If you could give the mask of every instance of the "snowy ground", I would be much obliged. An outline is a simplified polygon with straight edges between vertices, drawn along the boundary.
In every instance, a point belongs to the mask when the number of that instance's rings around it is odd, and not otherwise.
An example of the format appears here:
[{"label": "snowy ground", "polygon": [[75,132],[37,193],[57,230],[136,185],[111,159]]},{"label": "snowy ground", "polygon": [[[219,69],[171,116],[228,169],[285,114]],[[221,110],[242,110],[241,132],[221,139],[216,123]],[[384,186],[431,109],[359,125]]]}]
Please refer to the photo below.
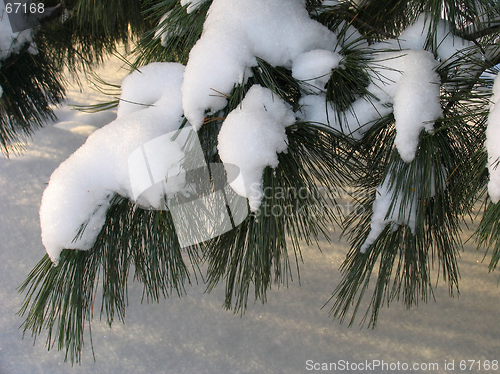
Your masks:
[{"label": "snowy ground", "polygon": [[[141,286],[136,283],[130,284],[126,324],[116,323],[111,330],[102,322],[96,320],[93,325],[93,340],[97,362],[93,361],[89,343],[86,347],[82,364],[73,366],[64,362],[64,352],[46,350],[42,337],[35,346],[28,335],[23,341],[19,326],[23,320],[15,315],[23,301],[16,289],[45,252],[41,242],[38,214],[42,193],[53,170],[82,144],[93,130],[110,122],[114,117],[108,113],[92,115],[72,112],[65,106],[58,111],[61,122],[48,126],[36,134],[23,155],[0,160],[0,374],[71,373],[208,373],[212,374],[239,373],[300,373],[315,372],[315,363],[372,363],[371,372],[390,372],[374,366],[373,362],[415,365],[438,364],[438,370],[427,370],[422,372],[447,372],[444,365],[454,363],[457,372],[461,360],[493,360],[500,360],[500,326],[498,319],[500,308],[500,291],[497,286],[498,274],[488,274],[486,263],[481,263],[482,253],[467,245],[460,261],[462,276],[460,298],[449,298],[444,283],[436,289],[437,302],[431,302],[409,311],[397,304],[383,310],[376,330],[349,328],[328,318],[328,308],[320,309],[340,279],[338,268],[349,247],[344,242],[324,243],[321,253],[315,248],[303,248],[305,264],[301,266],[301,285],[294,281],[288,288],[270,291],[267,305],[251,305],[243,318],[222,309],[223,286],[206,295],[203,285],[192,285],[183,299],[173,298],[152,305],[140,304]],[[101,97],[87,88],[82,94],[75,88],[69,95],[71,104],[95,103]],[[119,64],[113,61],[101,75],[107,80],[118,79],[124,74],[117,72]],[[469,372],[480,371],[477,361]],[[498,368],[484,372],[500,372]],[[335,240],[339,234],[331,233]]]}]

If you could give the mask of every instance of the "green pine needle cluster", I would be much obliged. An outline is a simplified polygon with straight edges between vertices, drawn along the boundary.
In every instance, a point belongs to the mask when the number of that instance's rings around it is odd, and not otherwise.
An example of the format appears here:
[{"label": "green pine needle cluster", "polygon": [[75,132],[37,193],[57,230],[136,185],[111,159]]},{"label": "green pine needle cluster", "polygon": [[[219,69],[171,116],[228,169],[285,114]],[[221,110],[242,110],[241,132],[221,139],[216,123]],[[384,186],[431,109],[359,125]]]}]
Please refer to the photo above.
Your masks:
[{"label": "green pine needle cluster", "polygon": [[[409,308],[433,299],[433,282],[438,278],[447,283],[451,295],[458,294],[462,226],[467,218],[480,220],[474,239],[490,256],[490,271],[495,269],[500,259],[500,208],[487,199],[488,168],[484,142],[493,81],[482,73],[497,74],[500,57],[497,41],[500,36],[500,10],[495,0],[467,1],[378,0],[342,1],[335,5],[324,5],[318,0],[309,0],[305,3],[311,17],[337,33],[343,57],[341,68],[332,70],[326,87],[325,103],[338,113],[336,120],[343,127],[356,99],[379,100],[367,91],[373,76],[373,50],[356,47],[361,40],[371,43],[396,37],[424,11],[428,16],[429,31],[426,48],[437,57],[439,20],[444,14],[451,24],[451,32],[475,44],[448,61],[440,61],[437,71],[441,79],[441,105],[443,114],[431,131],[420,134],[419,148],[412,163],[402,161],[395,146],[395,120],[392,114],[380,118],[357,140],[320,123],[298,122],[287,128],[288,152],[279,154],[279,167],[265,169],[263,177],[265,193],[260,210],[251,214],[236,228],[205,242],[181,251],[170,212],[146,210],[121,197],[113,195],[104,226],[90,251],[64,250],[57,267],[45,255],[20,289],[26,296],[20,314],[26,318],[22,328],[36,337],[47,329],[47,345],[66,350],[68,360],[80,362],[85,326],[91,323],[99,289],[101,312],[110,326],[116,318],[123,321],[127,302],[127,283],[133,279],[144,284],[144,299],[152,302],[173,294],[181,296],[192,279],[203,280],[209,290],[225,283],[225,307],[244,314],[249,298],[265,302],[269,288],[284,286],[300,274],[301,245],[318,244],[333,226],[339,228],[351,243],[351,249],[341,267],[343,278],[327,303],[334,318],[353,324],[361,309],[367,308],[360,322],[375,327],[381,308],[399,300]],[[0,83],[5,92],[1,100],[0,143],[4,151],[10,149],[19,135],[28,135],[53,115],[49,107],[64,98],[62,69],[89,71],[120,44],[134,42],[131,69],[156,61],[187,62],[191,49],[200,37],[211,0],[189,15],[178,0],[129,0],[97,1],[73,0],[63,2],[64,9],[72,12],[67,20],[54,19],[43,25],[37,36],[41,54],[34,56],[23,53],[14,56],[16,63],[1,62]],[[307,91],[308,83],[296,80],[288,67],[275,66],[259,58],[250,78],[234,87],[223,110],[208,117],[198,133],[207,164],[220,163],[216,139],[226,115],[239,106],[252,84],[260,84],[288,103],[296,112],[300,111],[300,99]],[[404,221],[389,223],[364,254],[359,251],[368,236],[377,188],[387,180],[395,197],[385,217],[414,217],[414,225]],[[94,76],[95,84],[113,97],[113,101],[81,110],[98,110],[118,105],[118,87],[110,87]],[[337,204],[344,188],[356,187],[351,197],[356,209],[344,217]],[[351,25],[359,31],[362,38],[348,42]],[[476,216],[476,206],[483,204],[483,210]]]},{"label": "green pine needle cluster", "polygon": [[26,293],[26,298],[20,313],[28,315],[23,324],[24,333],[29,330],[35,339],[43,330],[47,330],[47,344],[49,348],[55,346],[66,351],[66,359],[76,362],[81,361],[81,351],[84,344],[84,328],[93,318],[97,292],[102,296],[100,313],[110,326],[116,318],[122,322],[125,317],[125,308],[127,304],[127,283],[133,279],[141,282],[144,286],[143,298],[150,302],[175,294],[181,296],[185,291],[185,284],[190,282],[190,272],[186,264],[184,255],[195,267],[199,260],[199,254],[195,248],[181,251],[170,214],[166,211],[148,210],[141,209],[120,196],[114,196],[103,227],[92,249],[87,251],[64,250],[57,266],[46,255],[31,272],[19,291]]}]

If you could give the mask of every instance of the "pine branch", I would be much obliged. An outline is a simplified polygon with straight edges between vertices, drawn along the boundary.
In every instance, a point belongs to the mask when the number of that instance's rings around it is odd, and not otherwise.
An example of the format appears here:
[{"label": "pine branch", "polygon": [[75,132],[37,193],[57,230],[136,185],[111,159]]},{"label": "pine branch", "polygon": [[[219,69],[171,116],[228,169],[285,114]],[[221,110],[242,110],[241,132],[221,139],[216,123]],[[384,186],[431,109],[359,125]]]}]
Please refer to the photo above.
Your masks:
[{"label": "pine branch", "polygon": [[[143,34],[135,51],[136,57],[134,64],[137,67],[147,64],[151,62],[162,61],[178,62],[186,64],[188,60],[189,53],[196,42],[200,38],[206,16],[211,2],[206,2],[195,12],[188,14],[178,1],[168,0],[158,2],[147,10],[147,18],[155,24],[149,31]],[[161,22],[160,21],[164,15],[168,15]]]},{"label": "pine branch", "polygon": [[[361,322],[375,327],[381,307],[399,299],[409,308],[433,298],[434,267],[448,284],[450,295],[458,291],[459,274],[457,260],[461,245],[460,234],[465,215],[472,215],[477,200],[485,196],[488,178],[484,140],[492,83],[480,77],[500,60],[496,44],[498,8],[493,0],[472,1],[372,0],[357,2],[345,1],[334,7],[324,7],[319,0],[308,0],[305,5],[312,16],[339,36],[338,51],[344,56],[341,67],[332,71],[326,87],[326,103],[337,112],[341,125],[356,99],[377,100],[366,88],[385,73],[371,61],[371,50],[357,48],[358,39],[344,46],[354,24],[368,43],[398,36],[425,11],[429,28],[425,48],[436,55],[440,41],[436,38],[442,14],[450,21],[451,33],[473,40],[476,46],[459,52],[439,65],[443,116],[429,133],[422,133],[414,162],[403,163],[394,146],[395,132],[393,114],[378,119],[358,142],[324,125],[300,121],[287,128],[288,152],[279,154],[279,167],[265,169],[263,177],[265,194],[260,211],[247,217],[239,226],[200,245],[181,251],[170,212],[143,210],[121,197],[115,195],[98,239],[90,251],[65,250],[57,267],[45,256],[20,288],[26,295],[20,314],[26,316],[23,329],[35,338],[47,329],[47,346],[66,350],[66,359],[81,361],[85,324],[92,322],[97,290],[102,292],[101,314],[111,326],[115,318],[124,321],[128,280],[133,277],[144,283],[144,300],[155,301],[173,294],[182,295],[190,279],[189,264],[197,275],[199,262],[206,261],[208,291],[225,281],[225,308],[244,313],[252,287],[255,300],[266,301],[268,291],[273,285],[282,286],[294,279],[293,261],[299,280],[300,244],[318,244],[333,225],[341,225],[353,246],[342,266],[343,279],[333,293],[331,315],[343,321],[350,315],[353,324],[366,293],[374,291]],[[64,93],[60,73],[65,66],[75,73],[78,69],[89,71],[115,50],[117,43],[126,43],[140,35],[133,68],[155,61],[187,62],[190,51],[200,37],[211,1],[204,3],[196,12],[188,14],[178,0],[120,0],[91,2],[71,0],[65,6],[74,13],[66,20],[46,23],[39,35],[41,54],[27,58],[23,52],[2,66],[0,84],[3,88],[0,141],[5,149],[20,133],[28,135],[52,115],[49,105],[61,101]],[[216,140],[224,118],[239,105],[254,83],[268,88],[297,112],[306,84],[294,79],[289,68],[273,65],[258,58],[250,77],[234,87],[223,110],[208,117],[198,133],[207,163],[220,163]],[[479,247],[492,247],[490,270],[495,269],[500,258],[499,207],[489,203],[475,236]],[[364,254],[360,252],[371,230],[371,219],[377,187],[387,181],[393,196],[385,218],[389,223]],[[357,187],[354,212],[344,218],[336,202],[340,190],[348,185]],[[18,76],[28,68],[30,75]],[[100,105],[107,108],[117,101]],[[214,186],[207,185],[207,194]]]},{"label": "pine branch", "polygon": [[[102,295],[101,316],[105,315],[107,323],[111,326],[116,316],[122,322],[125,317],[125,307],[127,303],[127,284],[132,276],[144,285],[143,299],[155,302],[174,293],[180,296],[185,292],[185,283],[190,281],[189,271],[179,245],[171,217],[166,211],[152,211],[140,209],[122,197],[117,196],[112,199],[110,208],[106,216],[106,221],[92,249],[88,251],[64,250],[56,267],[46,255],[33,270],[20,288],[20,292],[26,293],[24,302],[19,314],[26,317],[22,326],[25,332],[30,331],[35,340],[43,331],[47,329],[47,346],[50,350],[55,344],[59,350],[63,349],[72,363],[81,361],[81,353],[84,343],[84,330],[86,322],[90,326],[93,318],[100,273],[103,278],[101,291]],[[188,248],[185,254],[195,270],[199,260],[196,248]],[[134,273],[130,274],[131,264],[135,268]]]},{"label": "pine branch", "polygon": [[[448,104],[445,116],[436,126],[432,134],[422,136],[416,158],[410,165],[402,162],[396,154],[392,144],[395,136],[392,115],[382,119],[370,129],[356,148],[366,164],[366,175],[358,181],[359,189],[355,198],[359,209],[345,220],[345,230],[351,241],[352,249],[342,267],[344,277],[332,296],[335,301],[331,310],[332,315],[342,320],[348,315],[353,305],[351,325],[360,307],[362,297],[368,289],[375,266],[379,267],[373,296],[362,323],[368,318],[370,310],[369,325],[375,326],[381,305],[401,298],[408,308],[418,304],[419,299],[425,301],[432,295],[430,270],[436,260],[443,275],[448,282],[451,294],[458,286],[459,275],[456,260],[461,244],[459,240],[460,225],[464,215],[468,215],[473,206],[477,195],[484,187],[484,164],[481,160],[483,152],[485,118],[487,114],[488,100],[481,90],[470,90],[459,99],[448,101],[450,97],[443,97],[443,102]],[[364,255],[359,250],[370,230],[371,207],[376,196],[372,193],[366,196],[366,191],[372,191],[388,176],[393,182],[392,187],[402,199],[400,210],[392,213],[404,217],[416,215],[415,233],[405,225],[386,228]],[[396,208],[394,200],[391,206],[392,210]],[[442,170],[447,170],[445,178]]]},{"label": "pine branch", "polygon": [[489,270],[492,271],[496,269],[500,259],[500,204],[494,204],[490,202],[486,206],[480,223],[474,234],[474,238],[477,244],[478,249],[482,248],[486,248],[485,258],[491,248],[492,251],[489,265]]},{"label": "pine branch", "polygon": [[250,286],[254,285],[254,298],[266,302],[266,291],[273,285],[285,285],[293,278],[287,239],[290,240],[297,269],[302,258],[300,250],[301,240],[308,245],[318,244],[321,237],[329,238],[328,231],[332,224],[340,223],[341,213],[335,199],[345,185],[354,174],[356,169],[354,160],[349,161],[348,154],[349,150],[343,137],[316,125],[305,123],[298,123],[287,129],[288,143],[288,153],[279,154],[279,165],[275,170],[267,168],[264,173],[264,198],[259,212],[250,216],[237,228],[205,244],[204,251],[209,267],[207,273],[208,290],[213,289],[223,278],[226,283],[226,294],[225,307],[243,313],[246,309]]},{"label": "pine branch", "polygon": [[0,71],[0,85],[3,89],[3,94],[0,100],[0,150],[7,155],[12,151],[16,152],[20,150],[15,142],[22,142],[47,121],[56,119],[50,105],[60,103],[63,99],[65,91],[63,85],[64,81],[61,76],[59,71],[53,69],[50,64],[50,58],[42,51],[35,55],[28,52],[27,47],[18,54],[11,55],[8,59],[4,61]]}]

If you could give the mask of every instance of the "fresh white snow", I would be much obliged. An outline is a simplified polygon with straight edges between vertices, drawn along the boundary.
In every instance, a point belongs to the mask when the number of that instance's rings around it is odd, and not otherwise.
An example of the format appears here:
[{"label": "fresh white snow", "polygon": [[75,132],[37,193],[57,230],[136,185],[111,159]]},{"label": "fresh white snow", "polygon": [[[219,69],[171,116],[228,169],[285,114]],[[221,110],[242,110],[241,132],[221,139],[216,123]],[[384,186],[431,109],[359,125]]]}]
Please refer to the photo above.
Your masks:
[{"label": "fresh white snow", "polygon": [[395,145],[402,159],[407,162],[411,162],[414,158],[418,146],[419,136],[422,130],[431,131],[435,121],[442,116],[442,112],[439,99],[440,93],[440,82],[439,77],[435,70],[437,63],[431,52],[412,50],[408,50],[400,60],[402,75],[396,87],[393,102],[396,131]]},{"label": "fresh white snow", "polygon": [[371,218],[370,231],[365,241],[360,248],[360,253],[366,253],[367,249],[373,244],[388,224],[401,225],[408,225],[413,233],[415,233],[416,225],[416,200],[414,199],[410,204],[406,205],[403,212],[402,209],[403,197],[400,195],[396,196],[393,187],[393,183],[389,174],[380,186],[376,190],[375,200],[373,204],[373,212]]},{"label": "fresh white snow", "polygon": [[493,94],[491,100],[490,112],[488,118],[488,122],[486,132],[486,138],[485,145],[488,155],[488,160],[487,165],[489,173],[488,193],[493,203],[497,203],[500,199],[500,130],[500,74],[495,77],[493,89]]},{"label": "fresh white snow", "polygon": [[256,56],[275,66],[291,66],[294,59],[302,53],[317,49],[335,50],[336,36],[325,27],[310,18],[301,0],[214,0],[210,8],[201,37],[191,51],[186,68],[182,89],[184,114],[196,130],[202,126],[206,112],[215,113],[226,106],[226,97],[236,85],[244,82],[251,74],[250,67],[257,65]]},{"label": "fresh white snow", "polygon": [[[124,79],[122,101],[118,110],[118,118],[109,124],[91,134],[85,144],[55,170],[43,195],[40,211],[40,220],[42,231],[42,240],[51,259],[56,263],[63,248],[87,250],[91,248],[104,222],[110,199],[115,193],[133,199],[130,180],[128,159],[131,153],[143,144],[178,128],[182,121],[182,111],[180,97],[180,88],[184,66],[173,63],[157,63],[142,68]],[[77,236],[82,226],[86,226],[82,234]],[[164,162],[170,164],[167,158]]]},{"label": "fresh white snow", "polygon": [[[424,18],[420,17],[415,25],[411,26],[396,40],[382,42],[369,47],[374,51],[373,60],[368,63],[371,82],[366,89],[373,97],[359,97],[350,108],[339,114],[331,105],[325,105],[327,99],[320,90],[328,80],[329,69],[342,68],[341,57],[338,53],[325,51],[308,51],[294,60],[293,73],[296,78],[311,81],[317,95],[303,95],[300,103],[302,107],[299,117],[303,120],[326,124],[337,130],[358,138],[377,120],[394,111],[397,134],[395,144],[403,160],[411,163],[417,150],[419,137],[421,130],[432,131],[434,121],[442,116],[439,99],[440,91],[440,79],[435,70],[439,63],[431,52],[423,50],[425,39],[423,32]],[[454,53],[459,47],[464,47],[464,43],[453,44],[455,40],[446,34],[438,33],[442,38],[439,49],[443,58],[450,58],[451,44],[455,45]]]},{"label": "fresh white snow", "polygon": [[295,117],[293,112],[283,100],[273,94],[270,90],[254,84],[247,93],[240,106],[231,112],[224,121],[218,137],[218,149],[221,160],[226,164],[239,166],[240,173],[236,179],[230,183],[235,192],[249,199],[250,209],[255,212],[259,208],[263,194],[263,172],[266,165],[276,169],[278,165],[278,153],[287,151],[287,138],[284,129],[295,122]]},{"label": "fresh white snow", "polygon": [[[373,82],[366,88],[374,97],[360,97],[347,109],[343,113],[338,113],[331,104],[325,105],[327,97],[323,94],[302,96],[300,103],[302,107],[299,117],[304,120],[325,124],[339,131],[350,134],[357,139],[377,120],[394,111],[396,130],[395,144],[402,159],[408,162],[412,161],[418,146],[419,135],[422,130],[432,131],[434,121],[441,117],[442,113],[439,100],[440,88],[440,81],[435,69],[438,63],[430,52],[423,50],[406,50],[401,52],[383,51],[375,54],[371,74]],[[315,59],[319,61],[316,66],[319,70],[325,64],[319,59]],[[328,76],[324,76],[323,80],[328,80]],[[317,78],[313,84],[318,85]]]},{"label": "fresh white snow", "polygon": [[[475,45],[471,42],[463,39],[452,34],[448,22],[444,20],[440,20],[437,25],[435,38],[433,42],[437,48],[436,51],[439,59],[443,62],[450,62],[454,59],[462,57],[461,56],[460,52],[469,49]],[[392,45],[397,48],[410,49],[423,49],[427,41],[426,39],[429,32],[430,25],[430,21],[425,14],[421,14],[414,24],[407,28],[400,36],[397,41],[393,41]]]},{"label": "fresh white snow", "polygon": [[339,66],[343,56],[336,52],[334,52],[327,50],[319,49],[302,53],[292,62],[292,76],[297,79],[303,81],[306,91],[310,90],[314,93],[326,92],[325,87],[330,77],[331,71]]},{"label": "fresh white snow", "polygon": [[[348,243],[338,239],[338,233],[331,233],[332,242],[321,241],[322,252],[313,247],[302,245],[301,282],[290,282],[288,286],[269,290],[266,304],[249,302],[248,309],[243,316],[222,309],[224,288],[222,284],[210,293],[204,293],[205,287],[195,282],[187,288],[188,295],[182,298],[172,297],[157,304],[141,303],[142,289],[140,283],[130,280],[126,324],[116,322],[111,329],[98,318],[99,304],[94,307],[93,340],[96,361],[93,360],[87,328],[82,366],[64,363],[64,353],[56,350],[47,351],[43,333],[34,345],[29,333],[23,341],[19,326],[23,319],[15,314],[20,308],[22,300],[16,289],[45,253],[40,237],[39,210],[41,197],[52,172],[79,147],[83,144],[88,133],[112,121],[113,117],[106,113],[89,114],[72,111],[68,106],[56,109],[61,121],[36,133],[23,155],[12,155],[10,159],[0,158],[0,327],[0,374],[92,374],[97,373],[148,374],[152,373],[183,374],[203,373],[210,374],[242,373],[247,374],[308,373],[306,361],[337,363],[342,360],[354,363],[377,360],[387,363],[438,363],[440,373],[445,372],[444,364],[453,362],[456,371],[463,359],[490,360],[498,359],[500,327],[497,320],[500,303],[497,272],[488,273],[487,264],[482,262],[483,252],[468,244],[459,261],[461,276],[460,297],[450,298],[444,283],[435,289],[436,302],[431,301],[409,311],[397,304],[382,310],[375,330],[352,327],[332,321],[328,316],[328,306],[320,309],[341,277],[338,268],[348,250]],[[103,98],[86,88],[83,93],[76,88],[69,90],[68,104],[92,105]],[[115,77],[119,63],[115,59],[100,75],[108,81]],[[387,373],[382,367],[372,369],[372,373]],[[471,232],[466,230],[462,239],[467,239]]]}]

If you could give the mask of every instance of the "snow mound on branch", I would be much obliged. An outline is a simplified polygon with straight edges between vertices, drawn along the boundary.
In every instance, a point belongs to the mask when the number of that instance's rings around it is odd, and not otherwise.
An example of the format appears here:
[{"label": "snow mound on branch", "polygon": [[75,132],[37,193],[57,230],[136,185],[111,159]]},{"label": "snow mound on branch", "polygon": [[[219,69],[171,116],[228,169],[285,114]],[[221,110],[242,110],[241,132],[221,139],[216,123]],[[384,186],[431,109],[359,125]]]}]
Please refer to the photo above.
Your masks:
[{"label": "snow mound on branch", "polygon": [[120,102],[117,112],[117,117],[120,118],[136,111],[146,109],[154,105],[161,105],[161,102],[156,102],[161,98],[166,87],[172,86],[176,87],[181,85],[182,81],[182,74],[178,74],[183,68],[180,64],[175,68],[160,62],[154,62],[140,68],[124,78],[122,82]]},{"label": "snow mound on branch", "polygon": [[[374,243],[388,224],[392,224],[394,229],[402,225],[407,225],[410,229],[414,236],[416,232],[417,212],[417,205],[419,201],[434,197],[436,194],[436,189],[441,190],[445,188],[445,182],[449,173],[443,166],[441,170],[431,169],[428,184],[412,187],[412,195],[405,198],[403,191],[396,191],[396,187],[392,177],[389,173],[378,187],[377,186],[375,199],[372,209],[372,214],[370,226],[371,229],[365,241],[360,248],[360,253],[365,253],[370,246]],[[413,179],[406,175],[406,181]],[[404,182],[408,184],[413,182]]]},{"label": "snow mound on branch", "polygon": [[396,131],[395,145],[402,159],[407,162],[411,162],[414,158],[418,146],[419,136],[422,130],[431,131],[433,127],[433,123],[443,115],[440,104],[440,79],[435,70],[438,64],[431,52],[423,50],[411,50],[393,51],[382,51],[374,55],[372,78],[374,83],[369,85],[368,91],[378,98],[381,103],[371,107],[365,106],[367,111],[372,113],[371,118],[376,119],[380,105],[393,106]]},{"label": "snow mound on branch", "polygon": [[[149,81],[158,76],[172,78],[163,82],[161,90],[151,90],[148,94],[147,100],[154,102],[154,106],[132,111],[125,108],[126,116],[121,107],[122,115],[108,125],[94,132],[81,147],[55,170],[43,195],[40,210],[40,218],[42,233],[42,241],[50,258],[57,264],[62,249],[74,249],[87,250],[91,248],[105,221],[106,212],[110,204],[110,199],[115,193],[133,199],[127,161],[130,154],[142,144],[162,135],[179,128],[182,118],[182,110],[180,96],[180,89],[184,66],[173,63],[159,63],[141,68],[142,73],[136,72],[123,82],[123,92],[138,92],[140,97],[132,95],[132,99],[145,99],[142,85],[142,79]],[[84,232],[76,238],[82,225],[86,226]],[[140,73],[141,80],[136,80]]]},{"label": "snow mound on branch", "polygon": [[285,128],[295,123],[295,117],[293,112],[283,100],[273,95],[271,91],[258,85],[253,85],[247,93],[240,106],[231,112],[224,121],[218,137],[218,148],[220,157],[224,164],[237,165],[240,169],[240,175],[230,184],[236,193],[249,199],[250,210],[254,212],[258,210],[263,196],[263,171],[267,165],[275,169],[278,165],[278,158],[276,154],[287,151],[287,140]]},{"label": "snow mound on branch", "polygon": [[[394,112],[396,127],[396,134],[395,144],[402,159],[407,162],[412,162],[418,147],[419,136],[422,130],[431,131],[434,122],[442,116],[440,104],[440,79],[436,69],[439,63],[431,52],[424,50],[429,24],[426,20],[425,15],[421,15],[414,24],[406,29],[398,39],[390,40],[372,45],[372,60],[368,63],[371,82],[366,89],[370,94],[358,98],[347,111],[339,112],[332,104],[327,102],[325,95],[319,91],[329,78],[328,69],[340,68],[333,58],[336,52],[322,51],[319,57],[319,51],[309,51],[296,58],[293,67],[293,76],[298,79],[305,80],[309,79],[316,89],[316,95],[304,95],[300,100],[301,112],[297,114],[302,120],[321,123],[359,139],[378,119]],[[460,52],[471,47],[471,43],[450,34],[450,28],[444,20],[438,23],[436,37],[436,53],[441,60],[449,62],[461,55]],[[325,55],[331,53],[330,59]]]},{"label": "snow mound on branch", "polygon": [[306,82],[306,87],[315,93],[325,92],[325,86],[329,80],[331,71],[339,66],[343,56],[336,52],[319,49],[302,53],[293,61],[292,68],[292,76],[297,79]]},{"label": "snow mound on branch", "polygon": [[493,95],[491,99],[492,103],[491,103],[486,132],[486,138],[485,145],[488,155],[488,163],[487,163],[489,174],[488,193],[493,203],[498,203],[500,199],[500,118],[500,74],[495,77],[493,89]]},{"label": "snow mound on branch", "polygon": [[[436,48],[436,52],[439,58],[444,62],[449,60],[453,60],[452,57],[457,58],[457,53],[472,47],[475,45],[471,42],[466,40],[452,34],[448,23],[444,20],[439,20],[436,27],[436,32],[434,41]],[[430,22],[425,14],[421,14],[414,24],[407,28],[393,44],[404,49],[424,49],[430,30]]]},{"label": "snow mound on branch", "polygon": [[[362,97],[358,99],[352,104],[350,108],[342,112],[338,112],[331,103],[327,102],[326,95],[322,94],[318,95],[306,95],[301,98],[299,102],[301,110],[298,114],[299,119],[319,124],[323,124],[340,132],[351,136],[356,139],[360,139],[362,135],[371,125],[375,121],[391,113],[394,110],[390,104],[391,101],[383,91],[377,89],[378,93],[377,100],[369,98]],[[373,85],[372,90],[377,90]]]},{"label": "snow mound on branch", "polygon": [[368,129],[373,122],[389,114],[394,111],[397,135],[395,141],[396,146],[403,160],[409,162],[413,160],[418,145],[419,135],[422,130],[431,131],[433,126],[433,122],[442,116],[439,98],[440,94],[439,76],[435,71],[437,63],[431,52],[420,50],[406,50],[398,52],[383,51],[375,53],[371,74],[372,81],[366,89],[374,96],[370,98],[364,96],[357,99],[349,109],[339,113],[331,104],[327,103],[325,95],[306,95],[301,98],[300,103],[302,109],[299,117],[304,120],[326,124],[333,128],[358,138]]},{"label": "snow mound on branch", "polygon": [[360,253],[366,253],[367,249],[374,243],[387,225],[391,223],[398,225],[408,225],[413,233],[415,233],[416,225],[416,199],[414,199],[411,206],[406,205],[406,209],[410,209],[410,211],[403,212],[407,215],[402,214],[401,207],[403,200],[402,195],[396,195],[394,190],[392,188],[392,182],[388,175],[384,181],[376,190],[376,197],[372,207],[373,211],[370,225],[371,229],[365,241],[360,248]]},{"label": "snow mound on branch", "polygon": [[396,133],[395,144],[402,159],[407,162],[411,162],[414,158],[418,145],[421,130],[432,131],[434,121],[442,116],[442,112],[439,99],[440,95],[440,82],[439,77],[435,70],[437,63],[430,52],[411,50],[406,52],[405,56],[401,58],[401,69],[403,73],[396,87],[393,100],[394,104],[394,113],[396,129]]},{"label": "snow mound on branch", "polygon": [[[395,52],[385,50],[375,53],[372,64],[373,68],[371,75],[372,82],[367,89],[378,101],[362,97],[356,101],[366,101],[359,103],[355,102],[351,109],[355,114],[354,118],[358,123],[358,127],[367,124],[359,119],[374,121],[382,117],[388,111],[382,107],[392,107],[394,112],[396,132],[395,145],[402,159],[407,162],[411,162],[414,158],[418,146],[419,136],[422,130],[431,131],[433,127],[433,123],[443,115],[440,104],[440,79],[435,70],[438,64],[431,52],[423,50],[413,50],[409,49]],[[350,128],[356,128],[356,123],[349,121]],[[383,48],[383,42],[373,48]],[[365,104],[368,99],[372,105]]]},{"label": "snow mound on branch", "polygon": [[187,13],[192,13],[192,12],[197,10],[200,6],[208,0],[180,0],[180,2],[181,6],[186,7],[188,7],[186,9]]},{"label": "snow mound on branch", "polygon": [[251,74],[250,68],[257,65],[256,56],[275,66],[284,66],[291,67],[293,60],[302,53],[317,49],[335,50],[336,36],[324,26],[310,18],[305,8],[304,0],[214,0],[209,10],[204,26],[202,36],[191,50],[184,77],[182,88],[184,113],[193,127],[199,129],[203,123],[207,111],[214,113],[225,107],[227,101],[226,97],[236,85],[244,82]]}]

